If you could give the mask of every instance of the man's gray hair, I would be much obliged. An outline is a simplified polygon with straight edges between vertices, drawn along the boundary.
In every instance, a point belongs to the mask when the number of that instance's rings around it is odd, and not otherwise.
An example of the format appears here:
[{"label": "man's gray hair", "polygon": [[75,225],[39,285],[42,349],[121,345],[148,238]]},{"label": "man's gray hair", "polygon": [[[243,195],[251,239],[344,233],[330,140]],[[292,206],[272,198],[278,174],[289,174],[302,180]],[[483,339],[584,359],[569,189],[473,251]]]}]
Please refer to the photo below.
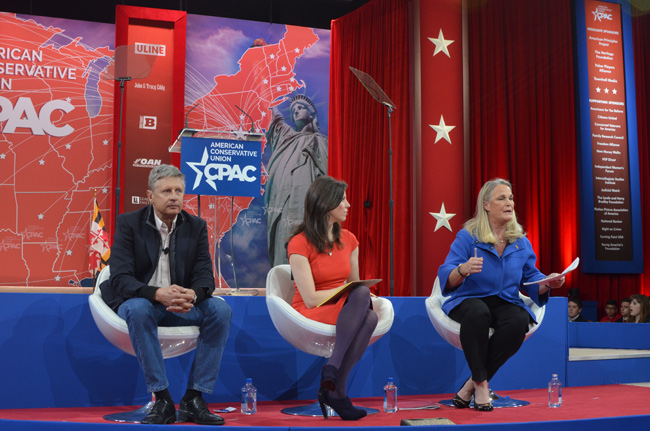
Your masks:
[{"label": "man's gray hair", "polygon": [[179,169],[175,166],[166,164],[162,164],[153,168],[149,175],[148,182],[148,186],[150,191],[155,191],[156,182],[164,178],[173,177],[182,179],[184,182],[185,177]]}]

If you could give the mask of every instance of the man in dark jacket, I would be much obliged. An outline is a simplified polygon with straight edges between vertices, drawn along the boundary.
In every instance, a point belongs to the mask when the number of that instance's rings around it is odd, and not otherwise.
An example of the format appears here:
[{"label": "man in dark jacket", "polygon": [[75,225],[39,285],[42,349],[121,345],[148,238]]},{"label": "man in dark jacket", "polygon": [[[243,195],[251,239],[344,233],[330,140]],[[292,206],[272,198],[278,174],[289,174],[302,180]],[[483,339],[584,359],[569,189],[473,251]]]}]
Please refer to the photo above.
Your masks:
[{"label": "man in dark jacket", "polygon": [[190,374],[187,391],[180,402],[178,417],[179,421],[190,421],[200,424],[220,425],[225,422],[221,417],[210,412],[201,394],[213,392],[231,321],[231,309],[222,298],[212,296],[215,286],[206,222],[182,210],[185,185],[183,174],[173,165],[160,165],[150,172],[148,196],[152,205],[117,217],[110,261],[110,279],[100,286],[104,300],[127,323],[132,344],[145,376],[148,390],[155,393],[156,401],[150,413],[143,419],[142,423],[163,424],[176,422],[176,410],[169,391],[164,362],[157,332],[158,326],[198,326],[200,330],[198,345]]}]

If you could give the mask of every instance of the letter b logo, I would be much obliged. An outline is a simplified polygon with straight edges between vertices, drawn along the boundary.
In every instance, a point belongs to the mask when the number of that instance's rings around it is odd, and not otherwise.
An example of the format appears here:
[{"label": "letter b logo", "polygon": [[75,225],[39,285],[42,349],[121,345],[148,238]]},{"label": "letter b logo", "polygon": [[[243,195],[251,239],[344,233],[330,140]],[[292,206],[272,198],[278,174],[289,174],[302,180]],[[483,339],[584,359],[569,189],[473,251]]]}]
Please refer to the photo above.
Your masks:
[{"label": "letter b logo", "polygon": [[153,116],[140,116],[139,127],[141,129],[146,129],[155,130],[157,125],[157,117]]}]

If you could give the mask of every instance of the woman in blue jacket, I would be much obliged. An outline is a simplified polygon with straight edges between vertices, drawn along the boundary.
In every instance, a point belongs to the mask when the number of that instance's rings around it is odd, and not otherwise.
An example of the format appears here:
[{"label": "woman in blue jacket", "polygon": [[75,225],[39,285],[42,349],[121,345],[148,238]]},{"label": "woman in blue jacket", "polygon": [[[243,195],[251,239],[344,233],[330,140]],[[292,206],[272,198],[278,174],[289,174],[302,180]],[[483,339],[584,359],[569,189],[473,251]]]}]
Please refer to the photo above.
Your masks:
[{"label": "woman in blue jacket", "polygon": [[[548,289],[562,287],[564,276],[538,284],[523,286],[525,282],[541,280],[546,277],[535,267],[536,256],[528,239],[516,218],[511,184],[505,180],[497,178],[485,183],[478,196],[475,216],[466,222],[453,243],[444,263],[439,269],[438,273],[443,295],[451,297],[443,304],[443,311],[460,324],[460,340],[472,375],[454,397],[453,402],[457,408],[469,407],[473,396],[475,411],[492,411],[488,383],[500,367],[517,352],[524,340],[530,324],[535,322],[533,313],[519,297],[520,289],[540,306],[548,302]],[[494,335],[489,336],[489,327],[494,328]]]}]

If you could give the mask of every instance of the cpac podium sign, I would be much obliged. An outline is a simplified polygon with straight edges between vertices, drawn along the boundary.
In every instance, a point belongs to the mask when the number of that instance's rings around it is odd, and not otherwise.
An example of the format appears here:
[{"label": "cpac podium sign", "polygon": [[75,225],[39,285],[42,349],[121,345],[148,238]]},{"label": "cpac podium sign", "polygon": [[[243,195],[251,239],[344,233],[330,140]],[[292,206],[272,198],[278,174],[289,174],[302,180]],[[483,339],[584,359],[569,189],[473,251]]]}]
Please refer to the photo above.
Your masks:
[{"label": "cpac podium sign", "polygon": [[186,176],[186,193],[200,195],[235,196],[257,197],[261,195],[261,142],[224,139],[189,137],[183,137],[181,151],[181,172]]}]

